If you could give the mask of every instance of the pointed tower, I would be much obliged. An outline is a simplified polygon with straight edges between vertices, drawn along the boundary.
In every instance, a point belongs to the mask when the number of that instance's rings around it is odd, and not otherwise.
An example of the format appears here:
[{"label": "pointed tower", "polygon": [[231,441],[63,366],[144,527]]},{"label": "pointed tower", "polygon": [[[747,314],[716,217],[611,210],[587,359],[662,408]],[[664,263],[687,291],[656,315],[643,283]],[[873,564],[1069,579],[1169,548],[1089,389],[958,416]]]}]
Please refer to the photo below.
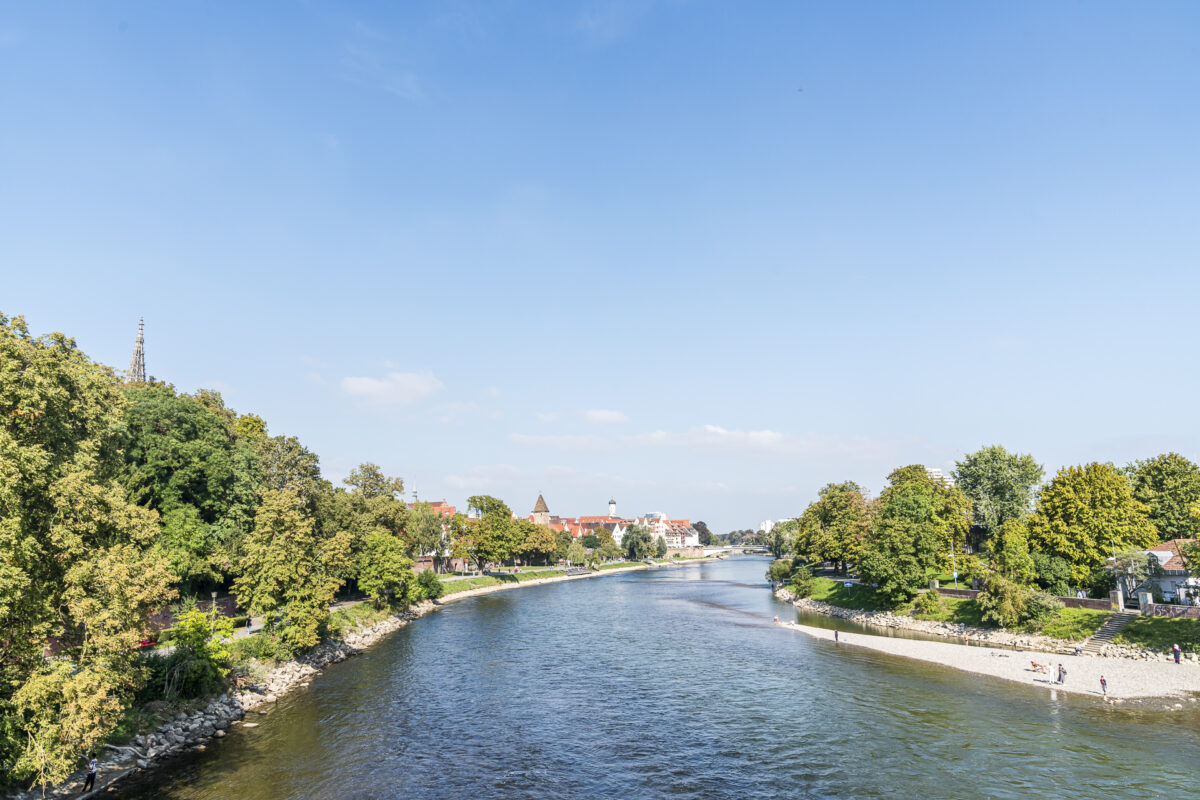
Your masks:
[{"label": "pointed tower", "polygon": [[550,522],[550,516],[548,507],[541,493],[540,492],[531,516],[531,521],[535,524],[544,526],[548,526]]},{"label": "pointed tower", "polygon": [[139,328],[126,382],[139,383],[144,383],[146,379],[144,352],[144,340],[143,331],[144,323],[143,318],[139,318]]}]

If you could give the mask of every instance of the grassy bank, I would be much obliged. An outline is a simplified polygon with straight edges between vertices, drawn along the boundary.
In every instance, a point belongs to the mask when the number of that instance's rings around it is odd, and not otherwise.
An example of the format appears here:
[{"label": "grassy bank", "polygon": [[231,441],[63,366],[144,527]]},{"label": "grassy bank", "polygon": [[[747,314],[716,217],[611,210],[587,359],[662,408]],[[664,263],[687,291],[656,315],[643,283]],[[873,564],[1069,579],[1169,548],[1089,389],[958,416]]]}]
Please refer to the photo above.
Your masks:
[{"label": "grassy bank", "polygon": [[1113,640],[1118,643],[1141,646],[1156,651],[1170,650],[1177,643],[1185,652],[1200,652],[1200,620],[1190,619],[1171,619],[1163,617],[1138,617],[1124,628]]},{"label": "grassy bank", "polygon": [[[932,614],[914,613],[912,602],[894,608],[880,598],[875,589],[857,583],[846,588],[841,580],[819,577],[814,579],[814,590],[810,598],[842,608],[872,612],[889,610],[898,615],[912,615],[915,619],[963,624],[975,627],[992,628],[997,627],[984,621],[978,603],[973,599],[940,596],[942,610]],[[1062,608],[1041,625],[1033,625],[1020,629],[1024,632],[1036,633],[1070,641],[1083,641],[1095,633],[1111,615],[1111,612],[1086,609]]]}]

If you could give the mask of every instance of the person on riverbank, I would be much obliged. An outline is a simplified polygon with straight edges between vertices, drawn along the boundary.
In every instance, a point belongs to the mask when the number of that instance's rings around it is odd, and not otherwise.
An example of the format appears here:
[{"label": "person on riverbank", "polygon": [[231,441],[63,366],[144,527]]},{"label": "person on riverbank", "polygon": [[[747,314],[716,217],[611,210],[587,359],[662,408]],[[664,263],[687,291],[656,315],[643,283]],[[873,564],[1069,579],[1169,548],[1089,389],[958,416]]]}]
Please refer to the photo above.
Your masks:
[{"label": "person on riverbank", "polygon": [[1057,669],[1057,683],[1061,685],[1061,684],[1065,684],[1065,679],[1067,672],[1064,666],[1060,662]]},{"label": "person on riverbank", "polygon": [[1107,695],[1107,682],[1104,676],[1102,674],[1100,677],[1100,683],[1103,697]]},{"label": "person on riverbank", "polygon": [[88,754],[88,763],[87,767],[88,771],[82,794],[85,794],[93,789],[95,784],[98,768],[98,761],[94,752]]},{"label": "person on riverbank", "polygon": [[834,634],[834,638],[836,644],[839,640],[839,631],[835,629]]},{"label": "person on riverbank", "polygon": [[1180,665],[1181,661],[1181,649],[1177,643],[1173,645],[1172,651],[1175,663]]}]

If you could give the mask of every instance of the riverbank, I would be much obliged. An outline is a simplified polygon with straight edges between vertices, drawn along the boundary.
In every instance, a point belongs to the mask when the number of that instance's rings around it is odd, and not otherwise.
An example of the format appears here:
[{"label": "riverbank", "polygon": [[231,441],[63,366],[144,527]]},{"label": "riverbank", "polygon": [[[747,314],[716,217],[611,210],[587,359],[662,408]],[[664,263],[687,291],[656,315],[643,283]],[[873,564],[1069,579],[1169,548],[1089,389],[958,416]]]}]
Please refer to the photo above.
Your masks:
[{"label": "riverbank", "polygon": [[[1090,696],[1116,702],[1128,700],[1170,698],[1173,702],[1163,704],[1164,710],[1178,710],[1197,702],[1196,694],[1200,692],[1200,669],[1197,665],[1139,661],[1128,659],[1079,656],[1033,650],[1020,652],[939,642],[851,633],[838,633],[835,641],[835,631],[785,621],[779,626],[842,646],[858,647],[1051,690]],[[1051,672],[1061,663],[1068,672],[1064,684],[1052,683],[1052,674],[1034,671],[1033,661],[1051,665]],[[1107,680],[1107,695],[1102,693],[1100,682],[1101,675]]]},{"label": "riverbank", "polygon": [[[284,695],[308,685],[314,677],[331,664],[342,661],[367,649],[398,629],[446,604],[469,597],[523,587],[659,568],[671,568],[710,559],[680,559],[651,566],[641,563],[579,575],[565,575],[475,588],[447,594],[436,601],[424,601],[379,621],[322,642],[304,654],[265,670],[251,682],[216,697],[190,713],[178,713],[158,726],[153,732],[135,737],[128,745],[105,745],[106,751],[101,751],[100,775],[95,789],[85,797],[97,797],[134,772],[152,768],[169,758],[190,749],[205,749],[211,740],[223,738],[232,726],[256,727],[258,722],[244,722],[247,712],[266,712]],[[11,793],[8,797],[29,800],[44,797],[76,797],[82,787],[85,774],[81,771],[62,784],[46,789]]]}]

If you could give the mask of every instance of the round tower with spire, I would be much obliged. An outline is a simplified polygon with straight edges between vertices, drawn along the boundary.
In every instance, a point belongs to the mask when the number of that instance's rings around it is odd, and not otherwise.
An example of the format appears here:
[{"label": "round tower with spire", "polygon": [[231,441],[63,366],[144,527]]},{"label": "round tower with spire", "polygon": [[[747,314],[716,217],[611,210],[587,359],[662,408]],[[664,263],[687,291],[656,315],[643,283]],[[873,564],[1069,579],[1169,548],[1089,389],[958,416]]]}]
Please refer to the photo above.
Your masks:
[{"label": "round tower with spire", "polygon": [[608,506],[608,515],[611,519],[616,517],[616,504],[615,499],[610,499]]}]

